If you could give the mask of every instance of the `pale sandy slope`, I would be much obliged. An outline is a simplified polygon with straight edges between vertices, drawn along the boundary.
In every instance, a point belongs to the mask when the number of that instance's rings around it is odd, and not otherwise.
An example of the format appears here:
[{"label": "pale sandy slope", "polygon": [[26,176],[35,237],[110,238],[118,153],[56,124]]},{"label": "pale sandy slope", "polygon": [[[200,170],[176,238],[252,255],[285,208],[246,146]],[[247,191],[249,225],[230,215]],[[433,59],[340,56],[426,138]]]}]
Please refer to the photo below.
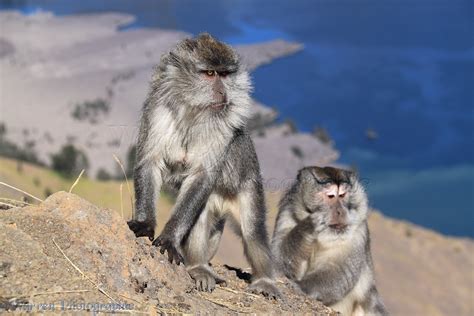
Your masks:
[{"label": "pale sandy slope", "polygon": [[[33,140],[36,144],[36,149],[45,162],[49,162],[49,154],[57,150],[64,143],[71,141],[86,152],[91,163],[89,174],[94,176],[99,166],[114,172],[115,166],[112,153],[123,158],[129,148],[135,141],[140,111],[147,92],[153,66],[158,63],[161,55],[172,47],[179,40],[189,35],[182,32],[157,29],[139,29],[120,32],[116,29],[133,21],[132,16],[114,13],[57,17],[49,13],[41,13],[31,16],[24,16],[16,12],[0,12],[0,121],[7,124],[9,138],[20,144]],[[271,138],[259,138],[257,149],[265,165],[264,174],[269,177],[292,178],[298,168],[305,164],[324,163],[334,161],[339,155],[331,146],[325,145],[309,135],[297,135],[280,142],[281,135],[273,133]],[[278,40],[270,42],[236,47],[248,69],[252,70],[277,58],[294,53],[302,49],[300,44]],[[70,115],[77,103],[102,98],[110,102],[112,110],[104,117],[97,117],[97,124],[74,120]],[[267,124],[277,116],[274,111],[255,102],[254,109]],[[294,143],[301,144],[303,151],[308,151],[302,160],[292,156],[290,149]],[[279,166],[281,162],[292,167],[283,172]],[[275,156],[275,148],[280,150]],[[279,148],[278,143],[286,144]]]}]

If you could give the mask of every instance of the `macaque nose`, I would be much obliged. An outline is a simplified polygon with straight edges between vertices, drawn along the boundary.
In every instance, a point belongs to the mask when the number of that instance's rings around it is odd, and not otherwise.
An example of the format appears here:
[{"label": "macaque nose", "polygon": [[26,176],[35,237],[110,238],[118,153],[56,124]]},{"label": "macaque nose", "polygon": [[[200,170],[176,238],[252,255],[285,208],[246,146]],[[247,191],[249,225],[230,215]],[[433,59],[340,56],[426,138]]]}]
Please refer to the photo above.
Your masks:
[{"label": "macaque nose", "polygon": [[338,193],[338,189],[337,186],[332,186],[328,191],[327,189],[326,194],[329,199],[333,199],[333,198],[337,197]]},{"label": "macaque nose", "polygon": [[346,219],[346,215],[344,210],[340,208],[336,208],[338,209],[334,210],[333,217],[334,215],[334,220],[337,222],[344,222]]},{"label": "macaque nose", "polygon": [[224,85],[219,77],[217,77],[214,83],[213,89],[214,91],[215,102],[218,103],[225,103],[227,102],[227,98]]},{"label": "macaque nose", "polygon": [[218,91],[217,96],[217,102],[222,103],[226,103],[226,93],[223,91]]},{"label": "macaque nose", "polygon": [[347,213],[346,211],[340,203],[338,203],[332,207],[331,218],[329,224],[330,227],[339,227],[339,228],[348,226],[347,225]]}]

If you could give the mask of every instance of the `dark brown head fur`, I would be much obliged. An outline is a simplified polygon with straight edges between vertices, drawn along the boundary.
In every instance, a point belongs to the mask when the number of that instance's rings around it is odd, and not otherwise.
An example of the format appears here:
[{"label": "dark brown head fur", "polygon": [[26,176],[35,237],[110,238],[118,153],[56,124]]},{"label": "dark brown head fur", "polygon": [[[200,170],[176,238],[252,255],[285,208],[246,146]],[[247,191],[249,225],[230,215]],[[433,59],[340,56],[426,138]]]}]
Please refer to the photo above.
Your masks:
[{"label": "dark brown head fur", "polygon": [[232,49],[232,48],[224,43],[217,40],[207,33],[203,33],[192,39],[186,39],[184,42],[185,47],[191,52],[196,53],[198,57],[202,62],[211,67],[218,72],[234,72],[238,70],[239,65],[239,61],[238,57]]},{"label": "dark brown head fur", "polygon": [[338,185],[343,184],[351,184],[351,177],[353,176],[353,172],[347,170],[330,167],[313,167],[313,174],[319,184],[334,184]]}]

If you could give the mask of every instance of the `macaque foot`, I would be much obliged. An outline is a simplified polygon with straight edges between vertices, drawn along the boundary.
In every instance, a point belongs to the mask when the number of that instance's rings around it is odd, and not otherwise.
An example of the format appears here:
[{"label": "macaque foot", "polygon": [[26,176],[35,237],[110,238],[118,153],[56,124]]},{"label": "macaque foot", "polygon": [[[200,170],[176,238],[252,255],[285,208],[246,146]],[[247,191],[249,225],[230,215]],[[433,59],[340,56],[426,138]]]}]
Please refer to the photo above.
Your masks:
[{"label": "macaque foot", "polygon": [[274,282],[268,279],[265,279],[261,278],[263,279],[258,279],[252,282],[248,288],[248,292],[249,291],[256,294],[261,294],[267,298],[269,299],[273,299],[277,300],[282,298],[282,294],[281,293],[275,285]]},{"label": "macaque foot", "polygon": [[155,246],[160,248],[160,253],[163,254],[166,250],[168,254],[168,259],[170,263],[173,263],[173,260],[179,266],[182,262],[184,265],[184,260],[183,258],[176,248],[172,242],[170,238],[169,238],[165,235],[162,234],[154,240],[152,244]]},{"label": "macaque foot", "polygon": [[195,282],[196,289],[200,291],[211,292],[215,289],[216,283],[226,287],[226,281],[220,278],[212,271],[211,271],[209,267],[203,266],[198,266],[188,270],[188,272]]},{"label": "macaque foot", "polygon": [[134,232],[136,237],[147,237],[151,240],[155,239],[154,238],[155,230],[155,224],[150,222],[140,222],[136,220],[131,220],[127,222],[127,223],[130,229]]}]

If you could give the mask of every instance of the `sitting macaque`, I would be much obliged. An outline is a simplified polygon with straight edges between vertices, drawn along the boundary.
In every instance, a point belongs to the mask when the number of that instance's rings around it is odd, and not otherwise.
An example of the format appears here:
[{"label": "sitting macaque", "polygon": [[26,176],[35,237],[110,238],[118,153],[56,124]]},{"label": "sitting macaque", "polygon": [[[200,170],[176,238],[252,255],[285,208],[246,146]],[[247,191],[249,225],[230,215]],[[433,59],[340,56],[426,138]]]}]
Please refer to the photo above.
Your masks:
[{"label": "sitting macaque", "polygon": [[329,167],[307,167],[300,170],[296,181],[281,200],[272,245],[275,256],[281,270],[291,280],[305,293],[344,315],[389,315],[381,300],[375,285],[373,267],[370,248],[370,239],[367,221],[368,213],[367,197],[364,189],[353,172]]}]

